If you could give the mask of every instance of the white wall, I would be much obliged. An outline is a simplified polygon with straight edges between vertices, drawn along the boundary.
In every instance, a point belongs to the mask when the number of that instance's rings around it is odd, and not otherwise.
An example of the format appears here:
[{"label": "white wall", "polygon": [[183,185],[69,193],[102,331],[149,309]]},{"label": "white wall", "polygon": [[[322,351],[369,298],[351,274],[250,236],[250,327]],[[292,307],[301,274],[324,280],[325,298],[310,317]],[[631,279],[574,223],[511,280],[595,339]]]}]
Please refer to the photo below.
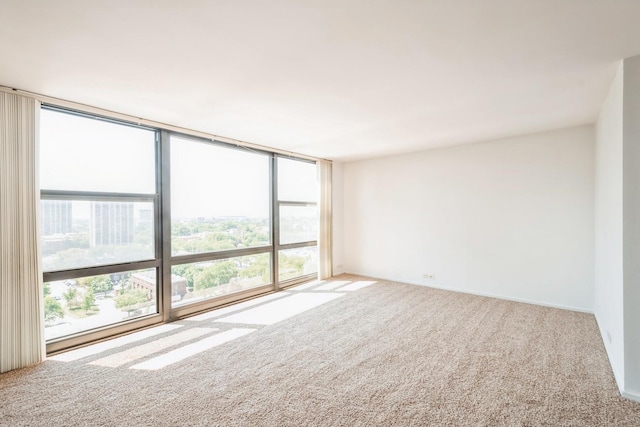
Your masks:
[{"label": "white wall", "polygon": [[596,153],[595,206],[595,314],[620,391],[625,396],[640,402],[640,188],[640,55],[622,61],[597,121]]},{"label": "white wall", "polygon": [[344,273],[344,230],[343,232],[344,214],[343,167],[342,163],[337,162],[333,162],[332,173],[332,248],[333,274],[336,275]]},{"label": "white wall", "polygon": [[624,389],[624,365],[623,272],[623,227],[622,223],[623,195],[623,126],[623,70],[621,66],[612,84],[596,124],[595,222],[595,270],[594,275],[595,313],[614,374],[620,388]]},{"label": "white wall", "polygon": [[623,226],[624,233],[623,252],[624,278],[624,349],[625,369],[624,394],[640,402],[640,56],[624,59],[623,118]]},{"label": "white wall", "polygon": [[[344,164],[344,249],[345,271],[430,286],[590,311],[593,307],[593,242],[594,128],[585,126],[488,142]],[[425,279],[424,274],[435,275],[435,279]]]}]

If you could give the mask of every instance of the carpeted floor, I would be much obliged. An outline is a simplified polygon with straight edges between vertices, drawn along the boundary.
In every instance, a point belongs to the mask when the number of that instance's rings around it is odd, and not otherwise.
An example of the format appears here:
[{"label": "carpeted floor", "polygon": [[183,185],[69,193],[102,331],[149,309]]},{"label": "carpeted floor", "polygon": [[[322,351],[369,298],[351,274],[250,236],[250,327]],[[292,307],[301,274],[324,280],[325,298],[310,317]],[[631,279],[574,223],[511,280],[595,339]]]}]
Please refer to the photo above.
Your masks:
[{"label": "carpeted floor", "polygon": [[316,282],[235,306],[62,354],[38,366],[0,375],[0,425],[23,426],[316,426],[498,425],[640,426],[640,404],[620,398],[593,315],[351,276],[342,276],[332,281]]}]

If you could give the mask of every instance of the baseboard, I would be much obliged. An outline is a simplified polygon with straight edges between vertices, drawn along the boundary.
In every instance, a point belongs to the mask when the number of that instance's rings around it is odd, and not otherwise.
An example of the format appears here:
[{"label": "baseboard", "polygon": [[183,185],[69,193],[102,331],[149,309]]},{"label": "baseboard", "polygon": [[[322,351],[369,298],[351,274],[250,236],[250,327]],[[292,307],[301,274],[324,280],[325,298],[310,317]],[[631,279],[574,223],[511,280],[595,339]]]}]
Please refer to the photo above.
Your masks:
[{"label": "baseboard", "polygon": [[333,276],[337,276],[343,274],[345,274],[345,272],[343,268],[334,268],[332,274]]},{"label": "baseboard", "polygon": [[[596,323],[602,339],[603,343],[611,369],[613,373],[616,384],[621,395],[626,397],[625,395],[623,378],[621,378],[619,371],[612,361],[615,359],[612,357],[611,350],[607,344],[606,335],[606,331],[602,328],[601,324],[597,315],[595,315]],[[628,397],[629,399],[634,400],[633,398]]]},{"label": "baseboard", "polygon": [[[492,298],[535,305],[572,311],[594,314],[593,310],[586,309],[579,307],[569,306],[558,304],[549,303],[502,295],[457,288],[442,286],[435,284],[426,284],[398,278],[390,277],[378,277],[379,280],[384,280],[410,284],[415,285],[444,290]],[[372,277],[367,274],[363,274],[351,271],[346,274],[361,275],[367,277]]]},{"label": "baseboard", "polygon": [[640,403],[640,395],[638,394],[622,391],[621,393],[622,397]]}]

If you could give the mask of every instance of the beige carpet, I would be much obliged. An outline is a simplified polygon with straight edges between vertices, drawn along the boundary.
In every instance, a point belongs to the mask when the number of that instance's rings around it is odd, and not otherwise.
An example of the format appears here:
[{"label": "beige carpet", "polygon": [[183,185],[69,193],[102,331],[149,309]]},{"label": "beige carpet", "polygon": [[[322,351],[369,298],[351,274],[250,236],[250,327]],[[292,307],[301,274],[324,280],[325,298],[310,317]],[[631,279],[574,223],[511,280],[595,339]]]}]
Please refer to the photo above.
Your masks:
[{"label": "beige carpet", "polygon": [[308,285],[249,303],[250,307],[228,309],[171,324],[171,328],[155,330],[63,354],[38,366],[0,375],[0,425],[23,426],[181,426],[186,425],[263,426],[557,425],[576,426],[640,426],[640,404],[620,398],[593,315],[449,292],[409,285],[343,275],[334,281]]}]

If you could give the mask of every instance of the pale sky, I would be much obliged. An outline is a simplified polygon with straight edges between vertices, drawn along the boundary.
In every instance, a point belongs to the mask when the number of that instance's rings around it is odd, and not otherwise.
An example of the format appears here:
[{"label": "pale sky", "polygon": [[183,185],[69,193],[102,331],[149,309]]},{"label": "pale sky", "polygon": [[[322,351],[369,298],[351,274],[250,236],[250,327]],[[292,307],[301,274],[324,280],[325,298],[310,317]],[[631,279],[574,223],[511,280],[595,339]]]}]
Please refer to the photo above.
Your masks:
[{"label": "pale sky", "polygon": [[155,188],[155,132],[126,126],[118,126],[110,123],[42,109],[40,117],[40,183],[42,189],[142,193],[155,193]]},{"label": "pale sky", "polygon": [[223,148],[212,144],[193,142],[193,140],[171,137],[171,205],[173,218],[193,217],[228,216],[242,215],[252,217],[269,217],[269,156],[246,151]]}]

